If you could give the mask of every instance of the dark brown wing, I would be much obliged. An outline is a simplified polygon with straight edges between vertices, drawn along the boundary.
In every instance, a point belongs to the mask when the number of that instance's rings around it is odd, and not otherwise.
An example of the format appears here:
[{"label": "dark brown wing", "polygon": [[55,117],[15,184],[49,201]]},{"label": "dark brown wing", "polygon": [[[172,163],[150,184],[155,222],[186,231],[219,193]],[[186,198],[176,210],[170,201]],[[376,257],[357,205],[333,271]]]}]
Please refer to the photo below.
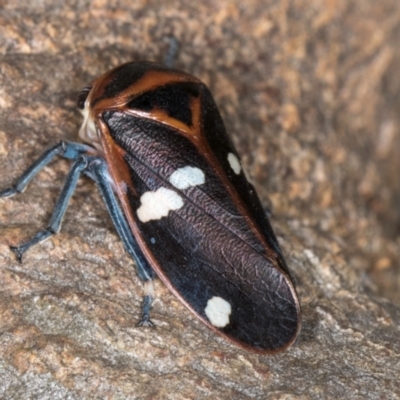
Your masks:
[{"label": "dark brown wing", "polygon": [[[161,123],[119,112],[106,112],[104,118],[114,141],[125,151],[124,160],[130,171],[130,181],[136,192],[127,191],[132,218],[137,226],[137,238],[145,247],[145,251],[151,258],[153,267],[162,280],[199,316],[211,327],[232,340],[261,351],[272,351],[280,349],[293,342],[298,332],[299,320],[299,308],[294,289],[286,273],[280,269],[277,261],[282,256],[275,250],[276,244],[269,236],[264,239],[271,242],[268,249],[249,224],[253,215],[243,215],[231,193],[201,152],[185,137],[177,131]],[[178,171],[184,171],[189,167],[204,174],[204,182],[197,185],[198,179],[186,177],[189,186],[182,189],[183,184],[177,187],[171,182],[171,176]],[[224,326],[224,316],[214,318],[208,314],[217,313],[220,307],[227,322]],[[181,172],[181,181],[185,179],[185,172]],[[258,220],[265,219],[265,215],[258,215]],[[217,308],[207,313],[207,307]],[[161,208],[159,213],[150,208]],[[215,298],[217,304],[209,306]]]},{"label": "dark brown wing", "polygon": [[91,104],[101,135],[102,144],[120,199],[134,235],[153,268],[169,288],[200,318],[215,331],[244,347],[260,352],[275,352],[290,346],[295,340],[300,328],[300,309],[296,294],[278,243],[253,187],[247,181],[243,173],[238,156],[228,137],[216,106],[207,88],[196,79],[186,74],[149,63],[130,63],[118,68],[95,81]]}]

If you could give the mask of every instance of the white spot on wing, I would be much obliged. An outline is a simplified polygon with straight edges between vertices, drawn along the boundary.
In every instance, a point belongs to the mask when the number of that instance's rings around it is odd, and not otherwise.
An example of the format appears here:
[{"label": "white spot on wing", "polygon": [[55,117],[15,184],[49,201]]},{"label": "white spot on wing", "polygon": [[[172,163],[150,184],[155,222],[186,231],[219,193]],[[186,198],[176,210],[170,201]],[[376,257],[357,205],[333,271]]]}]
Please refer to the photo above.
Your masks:
[{"label": "white spot on wing", "polygon": [[199,185],[204,184],[205,180],[205,176],[203,171],[196,167],[186,166],[187,167],[180,168],[173,172],[169,179],[170,183],[175,187],[182,190],[190,187]]},{"label": "white spot on wing", "polygon": [[237,175],[240,174],[242,168],[238,158],[235,154],[231,153],[229,153],[227,158],[230,165],[232,169]]},{"label": "white spot on wing", "polygon": [[147,222],[151,220],[157,220],[168,215],[169,211],[173,210],[177,210],[183,207],[184,203],[182,199],[175,191],[162,187],[154,192],[150,191],[143,194],[140,199],[142,205],[138,208],[137,213],[138,217],[141,222]]},{"label": "white spot on wing", "polygon": [[229,317],[231,313],[231,304],[219,296],[215,296],[208,300],[207,305],[205,309],[205,313],[213,326],[220,328],[222,328],[229,324]]}]

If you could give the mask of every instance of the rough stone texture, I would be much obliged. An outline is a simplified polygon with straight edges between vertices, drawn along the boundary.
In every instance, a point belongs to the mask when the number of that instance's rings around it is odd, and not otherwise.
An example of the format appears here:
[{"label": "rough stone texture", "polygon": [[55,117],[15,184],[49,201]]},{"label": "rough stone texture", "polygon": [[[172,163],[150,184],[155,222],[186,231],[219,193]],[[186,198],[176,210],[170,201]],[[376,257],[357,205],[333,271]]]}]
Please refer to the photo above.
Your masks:
[{"label": "rough stone texture", "polygon": [[74,140],[81,118],[74,105],[78,90],[99,74],[123,61],[148,59],[161,61],[169,45],[165,39],[171,33],[182,43],[176,66],[200,77],[210,86],[244,163],[266,207],[271,211],[272,220],[296,281],[304,313],[303,329],[297,344],[285,353],[269,357],[255,355],[230,345],[203,326],[158,281],[153,316],[157,329],[136,329],[142,288],[136,277],[133,263],[124,252],[92,182],[82,180],[66,215],[62,232],[29,252],[20,265],[7,247],[25,240],[46,224],[69,163],[61,160],[44,169],[23,195],[0,201],[0,397],[6,399],[261,399],[318,398],[391,399],[400,397],[399,293],[400,171],[400,10],[397,0],[305,0],[191,1],[106,1],[0,0],[0,187],[5,187],[47,146],[61,139]]}]

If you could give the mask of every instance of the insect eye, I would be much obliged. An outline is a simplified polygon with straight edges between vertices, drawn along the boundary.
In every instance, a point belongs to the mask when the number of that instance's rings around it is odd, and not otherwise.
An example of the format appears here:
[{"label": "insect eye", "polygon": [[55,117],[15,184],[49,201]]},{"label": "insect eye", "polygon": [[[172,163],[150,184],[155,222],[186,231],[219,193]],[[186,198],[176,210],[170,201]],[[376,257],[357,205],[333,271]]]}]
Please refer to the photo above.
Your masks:
[{"label": "insect eye", "polygon": [[80,110],[82,110],[84,109],[86,100],[90,92],[91,88],[91,86],[86,86],[79,94],[77,100],[77,105]]}]

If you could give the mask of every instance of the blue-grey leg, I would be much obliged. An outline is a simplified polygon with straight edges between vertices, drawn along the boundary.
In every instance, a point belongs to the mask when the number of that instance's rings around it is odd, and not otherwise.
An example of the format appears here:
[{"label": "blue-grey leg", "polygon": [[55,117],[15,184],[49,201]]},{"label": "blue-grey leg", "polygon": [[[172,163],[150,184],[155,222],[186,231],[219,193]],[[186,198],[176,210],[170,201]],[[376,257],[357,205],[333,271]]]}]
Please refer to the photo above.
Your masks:
[{"label": "blue-grey leg", "polygon": [[152,281],[154,274],[153,270],[144,256],[132,234],[128,224],[119,204],[114,194],[110,181],[108,169],[105,160],[98,158],[93,158],[88,164],[85,173],[95,181],[96,183],[116,229],[127,251],[134,259],[136,263],[139,277],[145,281],[145,293],[142,306],[142,316],[138,326],[154,326],[150,319],[150,311],[154,296],[153,292]]},{"label": "blue-grey leg", "polygon": [[142,308],[142,315],[141,319],[137,325],[141,327],[150,327],[154,326],[154,325],[150,318],[150,311],[152,304],[153,300],[153,296],[146,294],[148,295],[144,295],[143,299]]},{"label": "blue-grey leg", "polygon": [[64,216],[71,197],[76,188],[77,183],[81,173],[87,166],[86,155],[81,155],[74,163],[68,174],[63,188],[54,208],[48,227],[44,230],[38,232],[35,236],[25,243],[18,246],[10,246],[11,250],[15,253],[21,263],[23,254],[31,247],[46,240],[52,235],[59,232],[62,220]]},{"label": "blue-grey leg", "polygon": [[17,180],[14,186],[0,191],[0,197],[10,197],[25,190],[30,181],[46,166],[58,155],[68,159],[76,160],[80,154],[87,153],[92,147],[78,143],[61,141],[51,148],[47,150],[28,168],[24,172]]},{"label": "blue-grey leg", "polygon": [[[125,248],[135,260],[139,277],[147,283],[151,283],[154,276],[154,272],[144,256],[137,242],[133,236],[128,224],[113,191],[107,165],[104,159],[86,154],[93,148],[82,144],[70,142],[61,142],[45,152],[20,176],[15,185],[0,192],[0,197],[10,197],[23,191],[38,172],[52,161],[56,155],[75,161],[68,175],[62,191],[56,203],[48,228],[37,233],[32,239],[21,245],[11,248],[21,262],[24,253],[32,246],[45,240],[59,231],[70,199],[75,191],[78,179],[83,171],[96,182],[118,234],[123,242]],[[141,325],[152,325],[149,314],[153,298],[152,291],[145,290]]]},{"label": "blue-grey leg", "polygon": [[133,236],[126,219],[113,191],[107,165],[104,159],[96,157],[92,156],[84,173],[95,181],[97,185],[110,216],[119,235],[127,251],[134,259],[138,267],[138,273],[140,278],[145,281],[153,279],[154,275],[153,271],[143,254],[139,246]]},{"label": "blue-grey leg", "polygon": [[179,49],[179,43],[175,37],[171,36],[172,37],[168,37],[169,45],[168,51],[167,52],[164,58],[164,63],[167,67],[172,68]]}]

